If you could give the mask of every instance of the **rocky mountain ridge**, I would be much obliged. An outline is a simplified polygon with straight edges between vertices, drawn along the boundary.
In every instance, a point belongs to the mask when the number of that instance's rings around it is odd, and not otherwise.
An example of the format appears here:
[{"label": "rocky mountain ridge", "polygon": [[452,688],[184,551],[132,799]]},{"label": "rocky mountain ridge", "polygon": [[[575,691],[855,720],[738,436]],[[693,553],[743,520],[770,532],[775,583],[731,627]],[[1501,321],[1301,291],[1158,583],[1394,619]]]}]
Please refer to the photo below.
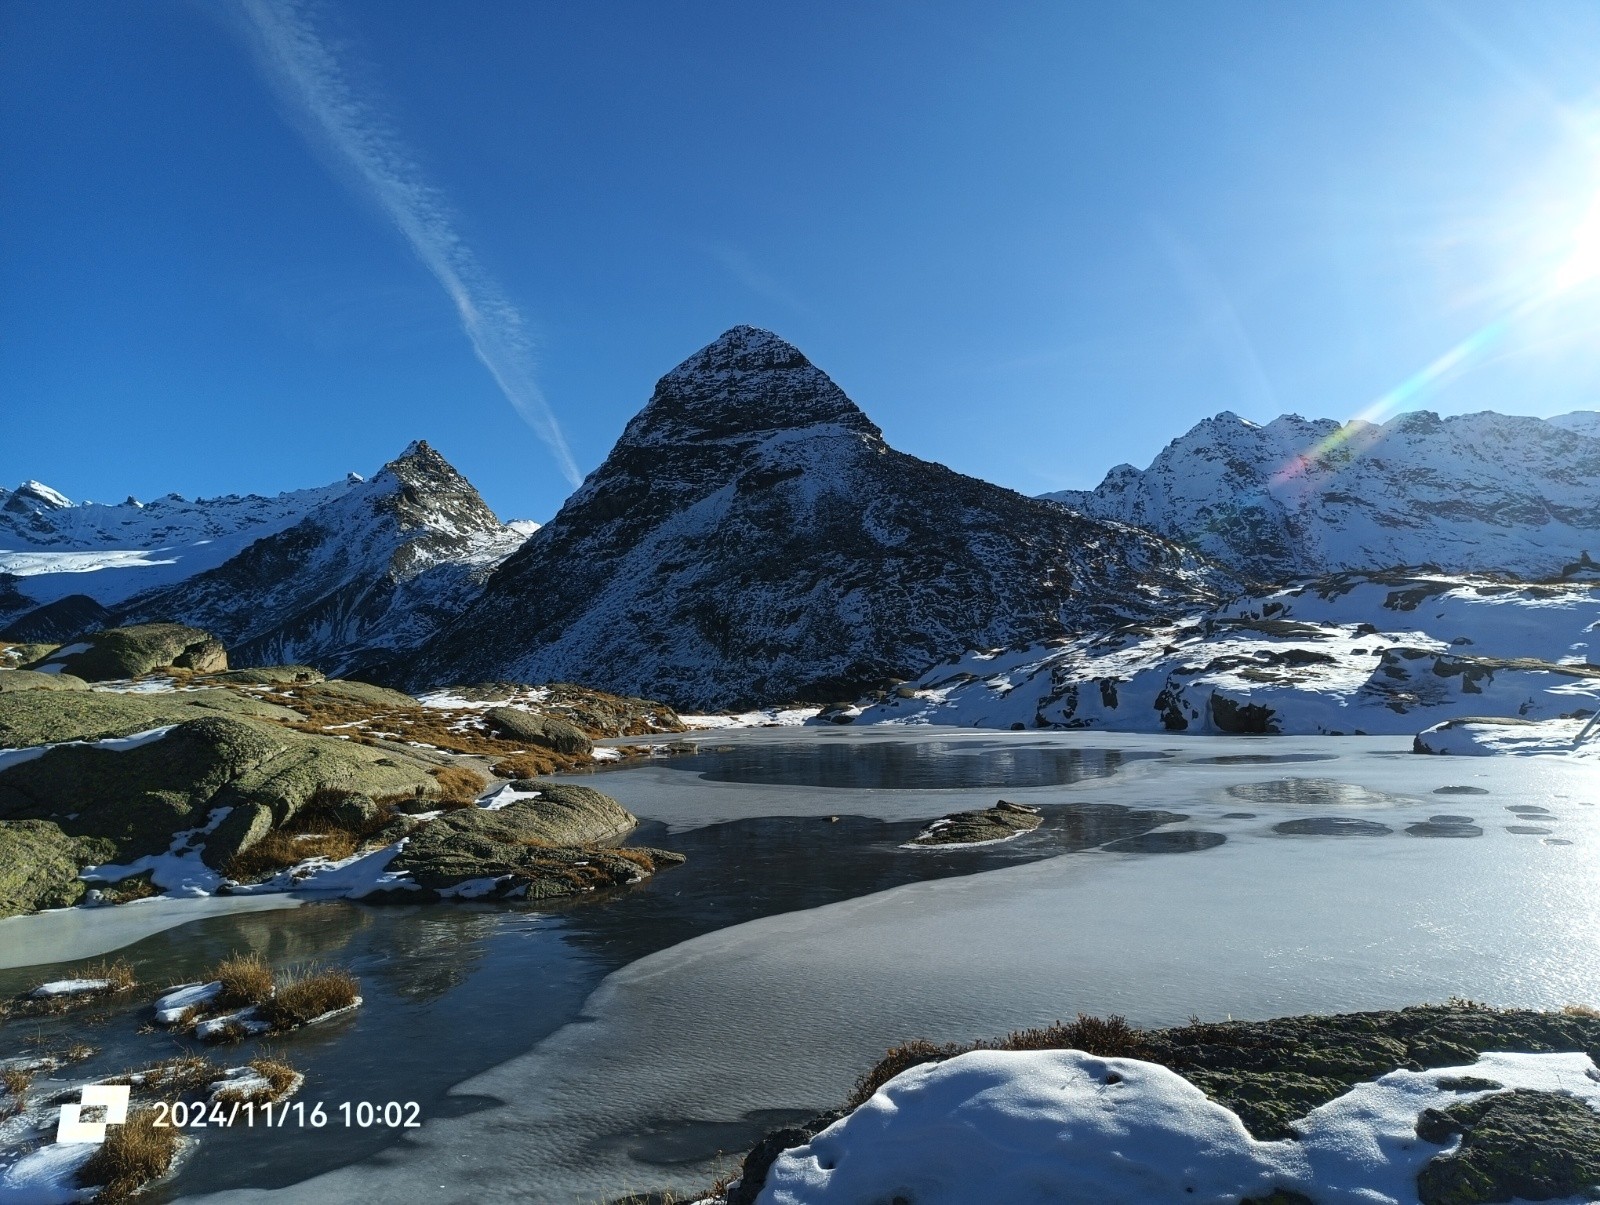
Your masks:
[{"label": "rocky mountain ridge", "polygon": [[480,598],[423,650],[406,679],[415,686],[482,678],[579,681],[602,688],[669,699],[679,706],[714,707],[847,695],[865,683],[913,674],[955,647],[1043,638],[1193,604],[1231,586],[1228,576],[1180,547],[1124,525],[1084,517],[898,452],[864,413],[795,347],[766,330],[735,326],[664,376],[607,458],[549,524],[498,569]]},{"label": "rocky mountain ridge", "polygon": [[1064,491],[1044,496],[1089,515],[1137,525],[1188,545],[1252,579],[1275,584],[1327,573],[1428,565],[1449,572],[1499,572],[1534,580],[1555,577],[1600,541],[1600,413],[1580,412],[1546,420],[1487,412],[1443,418],[1423,411],[1403,414],[1381,425],[1355,420],[1347,424],[1286,415],[1260,426],[1227,411],[1200,423],[1168,445],[1144,471],[1125,464],[1112,469],[1093,491]]}]

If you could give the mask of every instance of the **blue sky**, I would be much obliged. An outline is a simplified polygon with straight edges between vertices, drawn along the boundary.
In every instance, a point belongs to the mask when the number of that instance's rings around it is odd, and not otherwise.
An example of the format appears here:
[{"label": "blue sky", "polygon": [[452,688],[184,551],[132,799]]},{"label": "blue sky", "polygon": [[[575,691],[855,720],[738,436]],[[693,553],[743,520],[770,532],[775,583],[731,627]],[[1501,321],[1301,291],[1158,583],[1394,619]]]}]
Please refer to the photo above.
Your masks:
[{"label": "blue sky", "polygon": [[1091,485],[1115,462],[1143,463],[1194,421],[1225,408],[1262,421],[1284,411],[1341,418],[1405,408],[1547,414],[1600,406],[1600,90],[1600,8],[1586,3],[1133,2],[1114,4],[415,3],[405,0],[7,3],[0,4],[0,389],[12,438],[0,441],[0,482],[37,477],[80,499],[279,490],[372,470],[418,436],[440,447],[504,517],[550,518],[571,489],[550,420],[579,472],[591,471],[670,366],[738,321],[776,329],[831,374],[902,449],[1026,492]]}]

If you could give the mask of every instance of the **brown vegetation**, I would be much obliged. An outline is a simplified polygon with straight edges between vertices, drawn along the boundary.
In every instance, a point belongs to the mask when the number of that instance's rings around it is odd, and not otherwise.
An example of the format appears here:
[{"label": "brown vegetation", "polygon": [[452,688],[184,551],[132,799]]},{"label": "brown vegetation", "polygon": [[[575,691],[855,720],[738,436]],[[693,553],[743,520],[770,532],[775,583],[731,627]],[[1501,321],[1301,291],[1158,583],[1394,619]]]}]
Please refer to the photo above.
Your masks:
[{"label": "brown vegetation", "polygon": [[306,973],[282,985],[274,996],[259,1006],[260,1015],[277,1031],[305,1024],[326,1014],[355,1004],[358,998],[359,981],[342,967]]},{"label": "brown vegetation", "polygon": [[150,1182],[166,1174],[172,1164],[180,1143],[179,1132],[174,1126],[157,1126],[157,1110],[146,1108],[130,1114],[125,1124],[110,1127],[105,1140],[77,1173],[78,1184],[86,1187],[103,1186],[95,1199],[101,1202],[116,1202],[129,1198]]},{"label": "brown vegetation", "polygon": [[25,1108],[26,1095],[33,1081],[35,1074],[33,1070],[16,1067],[10,1067],[0,1070],[0,1087],[4,1088],[8,1098],[3,1109],[0,1113],[0,1117],[10,1116],[21,1112]]},{"label": "brown vegetation", "polygon": [[476,771],[460,766],[449,766],[429,771],[438,783],[441,791],[441,802],[447,804],[469,805],[475,802],[487,784],[487,780]]},{"label": "brown vegetation", "polygon": [[223,873],[240,882],[260,881],[311,858],[339,861],[352,855],[396,819],[396,802],[412,802],[409,796],[390,797],[377,802],[377,812],[364,820],[354,821],[335,814],[338,806],[355,797],[353,792],[325,786],[318,789],[290,819],[248,848],[228,860]]},{"label": "brown vegetation", "polygon": [[215,1001],[218,1006],[225,1009],[236,1009],[260,1004],[272,996],[274,988],[274,977],[270,967],[257,953],[231,955],[218,964],[211,977],[222,984],[221,992]]},{"label": "brown vegetation", "polygon": [[262,1056],[250,1061],[250,1068],[268,1082],[270,1089],[269,1100],[274,1101],[282,1099],[294,1086],[300,1075],[294,1066],[285,1060],[268,1056]]}]

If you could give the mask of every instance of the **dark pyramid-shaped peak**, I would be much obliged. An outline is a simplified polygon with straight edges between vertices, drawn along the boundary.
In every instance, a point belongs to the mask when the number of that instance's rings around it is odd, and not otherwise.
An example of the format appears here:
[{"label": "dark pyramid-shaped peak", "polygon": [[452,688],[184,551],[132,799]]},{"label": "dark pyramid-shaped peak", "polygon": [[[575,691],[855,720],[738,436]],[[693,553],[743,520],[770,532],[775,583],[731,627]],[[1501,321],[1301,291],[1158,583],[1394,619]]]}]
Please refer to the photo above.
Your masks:
[{"label": "dark pyramid-shaped peak", "polygon": [[649,404],[630,422],[621,442],[626,445],[650,446],[673,442],[723,439],[833,424],[878,439],[882,433],[825,373],[816,367],[794,346],[770,331],[747,325],[734,326],[660,378]]}]

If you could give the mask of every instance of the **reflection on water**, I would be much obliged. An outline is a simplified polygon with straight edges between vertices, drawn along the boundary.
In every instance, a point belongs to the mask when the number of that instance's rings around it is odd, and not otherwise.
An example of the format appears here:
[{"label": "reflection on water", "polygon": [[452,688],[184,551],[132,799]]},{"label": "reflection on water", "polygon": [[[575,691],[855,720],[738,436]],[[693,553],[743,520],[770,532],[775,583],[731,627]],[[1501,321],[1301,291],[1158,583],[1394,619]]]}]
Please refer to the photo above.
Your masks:
[{"label": "reflection on water", "polygon": [[697,772],[709,781],[862,789],[971,789],[1065,785],[1086,779],[1111,776],[1128,762],[1163,756],[1158,753],[933,740],[925,741],[807,743],[728,746],[722,751],[681,756],[661,763],[675,769]]},{"label": "reflection on water", "polygon": [[1262,782],[1236,785],[1228,788],[1227,793],[1234,798],[1265,805],[1328,808],[1406,804],[1418,802],[1409,798],[1333,780],[1310,778],[1288,778]]},{"label": "reflection on water", "polygon": [[[331,901],[286,912],[225,915],[163,932],[121,951],[151,990],[107,1008],[91,1039],[101,1052],[72,1073],[90,1076],[119,1072],[192,1046],[186,1038],[137,1032],[148,1017],[148,1000],[160,986],[197,979],[229,953],[254,950],[279,968],[320,963],[349,965],[361,980],[365,1006],[349,1019],[275,1041],[274,1050],[309,1073],[304,1100],[418,1100],[425,1120],[497,1106],[497,1101],[446,1095],[452,1085],[526,1051],[577,1016],[583,1001],[606,975],[631,961],[716,929],[775,914],[801,911],[905,884],[1016,865],[1132,837],[1186,818],[1179,813],[1102,804],[1045,805],[1041,828],[1002,845],[903,851],[926,821],[888,822],[859,816],[751,818],[668,835],[661,824],[641,824],[632,840],[682,851],[690,861],[631,890],[547,908],[513,905],[371,906]],[[213,1131],[173,1182],[149,1196],[152,1201],[231,1188],[282,1186],[376,1153],[398,1139],[393,1131],[336,1128],[257,1133]],[[707,1141],[732,1147],[754,1141],[770,1126],[758,1118],[705,1131],[694,1122],[664,1123],[629,1139],[630,1151],[662,1162],[701,1157]],[[65,1046],[82,1035],[81,1014],[29,1023],[44,1046]],[[71,969],[41,966],[0,972],[0,998]],[[0,1057],[21,1052],[22,1032],[0,1030]],[[256,1056],[261,1044],[250,1043],[219,1056],[233,1065]]]}]

